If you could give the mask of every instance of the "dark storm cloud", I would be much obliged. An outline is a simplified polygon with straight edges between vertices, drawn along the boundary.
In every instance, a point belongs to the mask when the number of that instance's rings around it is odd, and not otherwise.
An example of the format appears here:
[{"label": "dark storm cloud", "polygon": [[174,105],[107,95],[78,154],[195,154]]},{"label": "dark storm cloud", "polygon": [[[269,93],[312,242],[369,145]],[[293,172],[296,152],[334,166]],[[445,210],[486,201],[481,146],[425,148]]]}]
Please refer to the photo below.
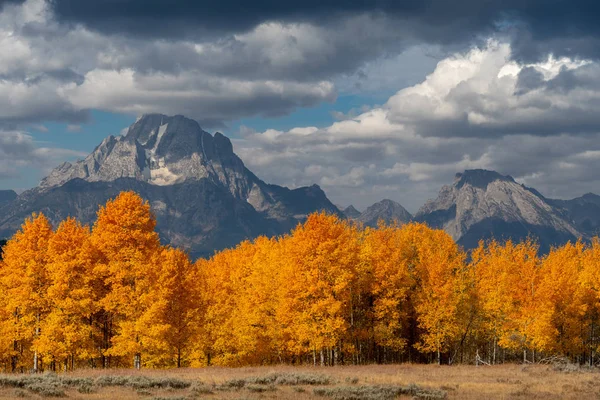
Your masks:
[{"label": "dark storm cloud", "polygon": [[410,28],[415,38],[425,42],[447,44],[469,41],[479,36],[495,32],[513,32],[514,57],[522,61],[535,61],[545,58],[549,52],[561,56],[596,58],[600,53],[600,24],[596,23],[600,12],[600,2],[592,0],[555,0],[550,2],[539,0],[510,0],[500,1],[460,0],[456,1],[438,0],[411,1],[377,0],[316,0],[294,1],[268,0],[257,1],[229,0],[209,0],[201,1],[179,0],[174,1],[156,0],[102,0],[93,2],[77,0],[54,0],[54,10],[60,20],[81,24],[106,33],[123,33],[144,36],[170,38],[192,37],[196,39],[212,37],[234,32],[244,32],[265,21],[300,22],[309,22],[319,25],[325,25],[338,18],[367,13],[385,14]]},{"label": "dark storm cloud", "polygon": [[24,2],[24,0],[0,0],[0,9],[6,5],[9,4],[20,4]]},{"label": "dark storm cloud", "polygon": [[[364,0],[355,1],[325,0],[288,1],[274,0],[251,1],[235,0],[209,0],[201,1],[179,0],[172,1],[158,0],[108,0],[89,2],[77,0],[54,0],[54,10],[62,20],[85,24],[90,27],[109,33],[124,32],[146,35],[169,36],[211,32],[238,32],[245,31],[265,21],[285,21],[324,22],[334,18],[357,14],[379,12],[397,14],[404,17],[419,19],[426,23],[455,25],[451,20],[461,20],[472,28],[487,25],[494,16],[494,10],[487,11],[477,0],[466,0],[458,3],[435,0],[424,1]],[[472,12],[465,13],[466,8],[474,12],[479,18],[466,18],[472,16]]]}]

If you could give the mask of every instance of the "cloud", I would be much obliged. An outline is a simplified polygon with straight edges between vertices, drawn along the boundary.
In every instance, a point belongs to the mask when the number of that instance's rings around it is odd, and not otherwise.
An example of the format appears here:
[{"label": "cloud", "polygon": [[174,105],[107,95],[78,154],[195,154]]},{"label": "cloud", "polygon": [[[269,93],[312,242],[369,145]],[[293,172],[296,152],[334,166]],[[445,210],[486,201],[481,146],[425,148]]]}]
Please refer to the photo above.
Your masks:
[{"label": "cloud", "polygon": [[550,57],[539,63],[519,63],[512,60],[510,44],[490,41],[486,46],[451,55],[438,63],[433,72],[421,82],[396,92],[383,106],[355,115],[351,114],[325,128],[295,128],[289,131],[246,132],[244,138],[235,142],[235,149],[254,172],[268,181],[295,186],[306,185],[316,180],[336,203],[347,204],[351,201],[363,208],[384,197],[396,199],[414,213],[428,198],[435,197],[441,185],[451,183],[455,173],[466,169],[481,168],[497,170],[536,188],[549,197],[569,198],[591,191],[600,191],[600,180],[595,172],[600,166],[600,118],[596,112],[600,98],[600,65],[593,61]]},{"label": "cloud", "polygon": [[567,132],[596,132],[600,119],[597,110],[600,99],[600,64],[584,61],[574,61],[566,58],[556,59],[551,56],[543,63],[529,64],[519,64],[511,60],[511,50],[509,45],[490,42],[486,48],[473,50],[464,55],[451,57],[440,62],[432,73],[420,84],[403,89],[389,99],[386,106],[390,111],[390,120],[412,127],[416,133],[427,136],[498,136],[527,133],[537,135],[551,135]]},{"label": "cloud", "polygon": [[599,185],[593,173],[597,166],[600,67],[597,61],[599,48],[596,2],[556,0],[551,7],[538,0],[511,0],[500,2],[426,0],[421,2],[379,1],[231,2],[170,2],[154,0],[95,1],[93,6],[78,0],[35,0],[0,2],[0,129],[6,131],[6,159],[1,166],[8,174],[18,160],[46,165],[52,158],[76,156],[62,150],[39,147],[19,129],[55,120],[76,126],[90,118],[90,109],[132,114],[155,112],[186,115],[199,120],[204,127],[223,127],[231,120],[254,116],[280,116],[301,108],[334,101],[339,94],[385,93],[385,104],[336,114],[337,121],[326,127],[298,127],[288,131],[243,129],[234,145],[248,165],[267,181],[294,186],[319,182],[336,202],[346,203],[349,198],[363,206],[387,196],[399,200],[413,211],[461,169],[475,167],[492,168],[515,176],[549,194],[563,196],[589,185],[588,192]]},{"label": "cloud", "polygon": [[49,130],[45,125],[39,124],[34,124],[36,125],[32,125],[32,128],[40,132],[46,133],[50,131]]},{"label": "cloud", "polygon": [[[253,2],[251,6],[240,2],[169,2],[154,0],[95,1],[92,8],[87,2],[64,0],[28,0],[4,3],[0,15],[0,99],[0,125],[14,127],[22,123],[53,120],[79,124],[89,119],[91,108],[130,114],[147,112],[184,113],[214,127],[224,127],[228,121],[251,116],[281,116],[299,108],[334,101],[338,93],[379,92],[416,84],[424,71],[431,71],[436,60],[450,51],[481,43],[491,34],[502,38],[545,37],[544,45],[535,42],[535,53],[555,39],[551,33],[539,34],[550,17],[533,7],[539,3],[534,0],[498,2],[481,7],[477,0],[464,0],[450,4],[440,0],[422,2],[364,1]],[[456,107],[467,98],[469,86],[454,89]],[[528,47],[515,42],[507,56],[519,60],[524,57],[516,50]],[[577,1],[567,3],[560,0],[552,6],[557,9],[575,8]],[[452,122],[456,129],[471,134],[456,114]],[[531,90],[531,83],[524,72],[519,90]],[[591,117],[589,110],[575,110],[581,112],[582,128]],[[577,82],[577,77],[562,74],[563,85]],[[556,61],[562,53],[549,46],[543,52],[554,52]],[[439,131],[438,119],[432,120],[431,131]],[[566,22],[559,18],[557,29],[563,29]],[[564,15],[580,18],[584,15],[578,12]],[[578,35],[564,33],[563,38],[572,38]],[[527,99],[530,92],[522,92],[523,99]],[[470,118],[479,118],[475,109]]]},{"label": "cloud", "polygon": [[335,100],[337,93],[329,74],[352,70],[366,58],[375,57],[380,49],[363,43],[346,45],[346,35],[352,35],[364,18],[368,41],[391,41],[395,36],[388,35],[384,25],[373,22],[366,16],[353,23],[347,21],[329,30],[302,23],[287,24],[267,23],[247,32],[206,41],[150,39],[100,33],[82,26],[59,23],[49,1],[28,0],[20,4],[8,4],[0,12],[0,53],[7,55],[0,60],[0,110],[0,126],[15,127],[21,124],[52,120],[78,124],[86,121],[92,108],[130,114],[153,112],[184,114],[202,121],[206,125],[223,127],[225,121],[251,116],[278,116],[289,113],[295,109]]},{"label": "cloud", "polygon": [[82,130],[82,126],[81,125],[69,124],[67,126],[67,131],[70,132],[78,132]]},{"label": "cloud", "polygon": [[33,168],[39,169],[45,173],[49,172],[51,168],[62,162],[66,159],[80,158],[86,156],[83,153],[66,149],[38,146],[30,135],[21,131],[0,131],[0,178],[16,178],[21,176],[24,172]]},{"label": "cloud", "polygon": [[288,113],[298,107],[311,106],[322,101],[333,101],[336,95],[333,85],[326,81],[309,84],[281,81],[257,81],[249,82],[211,78],[195,73],[182,73],[177,76],[158,74],[139,74],[130,69],[118,70],[93,70],[86,74],[84,83],[66,85],[60,88],[61,95],[82,107],[134,114],[161,112],[168,114],[183,114],[200,120],[210,118],[218,121],[246,115],[278,116]]},{"label": "cloud", "polygon": [[521,61],[533,62],[543,60],[551,53],[558,57],[597,58],[600,54],[600,29],[596,17],[600,12],[600,5],[595,0],[556,0],[549,3],[542,0],[507,0],[482,3],[478,0],[429,0],[417,2],[385,0],[371,1],[354,0],[256,1],[251,3],[238,0],[179,1],[174,3],[161,0],[97,0],[92,7],[80,0],[54,0],[54,10],[61,21],[84,25],[90,29],[110,34],[121,33],[140,37],[183,38],[218,37],[232,33],[246,32],[261,24],[270,22],[293,23],[300,22],[326,26],[345,18],[367,15],[386,15],[395,22],[396,27],[408,27],[411,38],[422,43],[448,45],[469,42],[475,37],[483,37],[498,33],[510,35],[515,58]]}]

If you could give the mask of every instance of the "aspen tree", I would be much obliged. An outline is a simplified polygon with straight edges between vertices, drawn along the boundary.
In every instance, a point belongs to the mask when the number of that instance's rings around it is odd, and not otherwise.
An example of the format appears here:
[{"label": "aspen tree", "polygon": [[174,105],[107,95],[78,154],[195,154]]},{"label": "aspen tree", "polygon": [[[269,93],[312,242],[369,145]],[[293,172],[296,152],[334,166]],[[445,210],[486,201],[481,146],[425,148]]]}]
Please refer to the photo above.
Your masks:
[{"label": "aspen tree", "polygon": [[202,307],[196,285],[198,277],[195,267],[190,261],[186,253],[178,249],[167,247],[157,252],[152,264],[157,266],[156,270],[150,271],[151,287],[147,293],[143,294],[141,300],[144,304],[144,311],[136,324],[146,348],[147,359],[146,364],[150,366],[166,367],[171,366],[181,367],[188,364],[191,341],[199,323],[199,316]]},{"label": "aspen tree", "polygon": [[311,215],[304,224],[296,227],[287,244],[286,255],[280,276],[282,280],[278,318],[288,342],[288,349],[294,354],[300,355],[313,352],[313,363],[317,364],[317,354],[321,365],[332,362],[330,349],[338,348],[348,331],[351,312],[352,296],[352,288],[356,286],[359,246],[356,228],[334,216],[319,213]]},{"label": "aspen tree", "polygon": [[[11,339],[13,343],[12,368],[31,366],[33,372],[40,372],[40,355],[36,347],[36,342],[39,338],[41,325],[49,310],[49,305],[47,292],[50,282],[46,267],[48,258],[48,244],[53,234],[51,225],[43,214],[34,215],[26,220],[21,229],[7,243],[3,250],[2,284],[5,298],[5,314],[10,316],[15,329]],[[33,363],[29,364],[19,356],[28,349],[33,349]]]},{"label": "aspen tree", "polygon": [[80,225],[74,218],[68,218],[60,224],[48,244],[48,262],[47,269],[50,283],[47,291],[50,311],[42,325],[42,331],[37,346],[42,354],[46,355],[55,362],[62,363],[65,370],[73,368],[76,360],[87,360],[98,355],[94,348],[92,328],[89,322],[90,316],[97,311],[97,302],[90,283],[93,279],[93,251],[91,247],[89,227]]},{"label": "aspen tree", "polygon": [[91,235],[92,243],[102,256],[94,269],[103,279],[106,291],[100,303],[106,312],[105,334],[107,347],[104,356],[133,357],[134,368],[139,369],[142,364],[141,356],[145,344],[141,341],[142,331],[145,327],[140,327],[136,322],[144,312],[143,296],[151,289],[151,270],[157,267],[151,262],[154,254],[159,248],[159,236],[154,230],[156,222],[149,205],[133,192],[122,192],[121,194],[101,207]]}]

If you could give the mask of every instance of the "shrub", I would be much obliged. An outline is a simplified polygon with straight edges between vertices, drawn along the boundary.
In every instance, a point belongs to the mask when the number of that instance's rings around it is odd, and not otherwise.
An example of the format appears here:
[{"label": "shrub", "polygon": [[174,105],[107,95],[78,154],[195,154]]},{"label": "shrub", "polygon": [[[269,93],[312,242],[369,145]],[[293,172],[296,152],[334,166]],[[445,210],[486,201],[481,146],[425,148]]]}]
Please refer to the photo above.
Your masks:
[{"label": "shrub", "polygon": [[192,393],[197,394],[212,394],[214,393],[211,387],[206,385],[202,382],[198,382],[193,385],[191,389]]},{"label": "shrub", "polygon": [[84,394],[96,393],[96,387],[91,384],[81,384],[78,388],[78,392]]},{"label": "shrub", "polygon": [[61,377],[60,379],[61,383],[65,386],[74,387],[88,386],[92,386],[94,383],[93,379],[89,378],[75,377],[70,377],[66,376],[68,377]]},{"label": "shrub", "polygon": [[167,388],[180,389],[185,389],[191,387],[191,382],[169,377],[154,379],[143,376],[101,376],[96,379],[95,383],[99,386],[124,386],[136,389]]},{"label": "shrub", "polygon": [[292,386],[297,385],[329,385],[333,380],[327,376],[319,374],[282,373],[273,373],[263,376],[255,377],[246,379],[249,383],[262,384],[288,385]]},{"label": "shrub", "polygon": [[266,392],[273,391],[277,390],[275,386],[273,385],[262,385],[250,384],[245,386],[248,391],[252,392],[261,393]]},{"label": "shrub", "polygon": [[60,386],[56,385],[51,382],[34,382],[27,385],[25,388],[43,397],[66,397],[66,393],[64,391]]},{"label": "shrub", "polygon": [[438,390],[423,389],[413,384],[406,387],[381,385],[365,386],[345,386],[330,388],[314,388],[313,393],[318,396],[327,397],[337,400],[391,400],[401,395],[409,395],[414,397],[412,398],[433,400],[436,399],[446,399],[446,393]]},{"label": "shrub", "polygon": [[215,387],[218,390],[235,390],[243,388],[246,384],[246,380],[242,379],[233,379],[225,382]]}]

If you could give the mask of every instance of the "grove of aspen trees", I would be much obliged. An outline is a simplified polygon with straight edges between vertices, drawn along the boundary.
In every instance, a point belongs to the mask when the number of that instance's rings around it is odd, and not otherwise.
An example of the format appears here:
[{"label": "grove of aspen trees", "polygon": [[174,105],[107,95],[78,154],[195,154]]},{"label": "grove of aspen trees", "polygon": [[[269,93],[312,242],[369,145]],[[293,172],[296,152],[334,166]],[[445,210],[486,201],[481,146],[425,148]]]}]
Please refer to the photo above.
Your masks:
[{"label": "grove of aspen trees", "polygon": [[483,242],[467,255],[445,232],[417,223],[364,228],[333,215],[314,213],[288,235],[275,238],[260,237],[193,263],[183,250],[161,245],[149,204],[132,192],[125,192],[99,209],[96,222],[91,228],[67,218],[55,230],[44,215],[33,215],[6,244],[0,266],[0,369],[5,372],[70,371],[79,368],[148,368],[262,365],[266,364],[317,365],[420,362],[452,364],[470,363],[538,362],[558,356],[583,364],[596,364],[600,342],[600,240],[565,244],[540,257],[535,242]]}]

